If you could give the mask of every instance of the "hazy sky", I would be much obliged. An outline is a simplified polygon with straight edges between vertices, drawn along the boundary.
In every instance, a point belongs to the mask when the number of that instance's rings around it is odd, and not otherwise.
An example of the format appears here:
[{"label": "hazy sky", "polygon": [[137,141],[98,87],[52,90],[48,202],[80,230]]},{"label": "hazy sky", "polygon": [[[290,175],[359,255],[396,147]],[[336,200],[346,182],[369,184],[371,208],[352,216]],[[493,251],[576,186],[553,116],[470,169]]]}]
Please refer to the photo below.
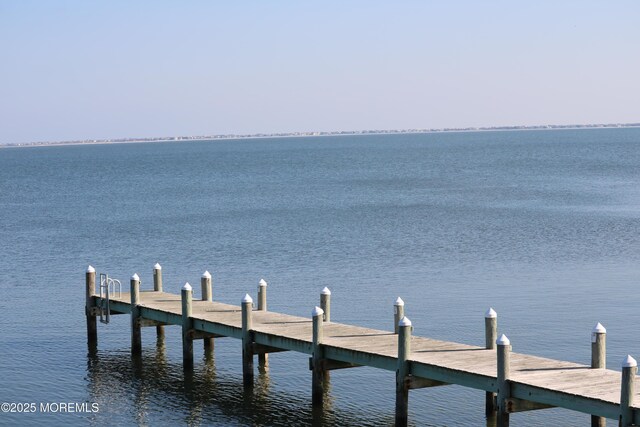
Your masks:
[{"label": "hazy sky", "polygon": [[171,1],[44,1],[0,0],[0,143],[205,134],[415,128],[584,123],[640,122],[640,2],[636,1],[438,1]]}]

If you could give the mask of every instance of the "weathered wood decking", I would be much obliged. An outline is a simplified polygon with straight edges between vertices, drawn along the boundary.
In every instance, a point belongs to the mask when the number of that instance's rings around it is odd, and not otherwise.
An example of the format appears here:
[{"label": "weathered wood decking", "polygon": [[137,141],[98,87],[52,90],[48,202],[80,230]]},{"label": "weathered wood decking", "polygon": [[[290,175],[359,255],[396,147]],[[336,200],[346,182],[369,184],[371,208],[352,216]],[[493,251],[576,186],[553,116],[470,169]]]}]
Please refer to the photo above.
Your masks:
[{"label": "weathered wood decking", "polygon": [[[594,369],[589,366],[517,353],[510,353],[509,389],[505,412],[544,408],[548,405],[561,407],[606,418],[619,419],[621,414],[628,410],[621,406],[621,372],[605,369]],[[451,384],[455,384],[495,393],[499,389],[496,350],[414,336],[410,340],[407,371],[410,377],[408,388]],[[398,368],[399,335],[393,332],[324,321],[321,345],[325,368],[364,365],[395,372]],[[251,339],[256,353],[288,350],[314,355],[313,319],[254,309],[251,314]],[[195,337],[223,336],[243,339],[242,307],[216,302],[192,300],[189,332]],[[183,325],[183,304],[181,296],[159,291],[141,291],[136,309],[143,325]],[[123,293],[118,297],[110,297],[111,313],[131,313],[131,294]],[[631,405],[630,412],[623,419],[640,425],[640,410]],[[94,294],[88,304],[98,308],[103,300]],[[630,401],[640,393],[640,388],[632,384],[633,390]]]}]

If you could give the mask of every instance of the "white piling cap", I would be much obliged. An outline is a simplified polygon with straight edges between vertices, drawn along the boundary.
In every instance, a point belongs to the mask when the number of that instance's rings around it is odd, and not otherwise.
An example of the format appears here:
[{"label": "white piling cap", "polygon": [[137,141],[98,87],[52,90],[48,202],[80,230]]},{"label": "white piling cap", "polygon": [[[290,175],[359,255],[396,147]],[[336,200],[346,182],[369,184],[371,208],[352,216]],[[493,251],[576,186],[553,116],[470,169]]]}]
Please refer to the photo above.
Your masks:
[{"label": "white piling cap", "polygon": [[485,318],[497,318],[497,314],[495,310],[493,308],[489,308],[486,312],[485,314]]},{"label": "white piling cap", "polygon": [[324,287],[321,292],[322,295],[331,295],[331,292],[329,288],[328,287]]},{"label": "white piling cap", "polygon": [[267,285],[267,283],[264,279],[260,279],[259,284],[259,286],[264,286],[266,287]]},{"label": "white piling cap", "polygon": [[505,345],[510,345],[510,341],[505,334],[503,334],[497,339],[496,344],[498,345],[507,346]]},{"label": "white piling cap", "polygon": [[249,294],[245,294],[245,295],[242,300],[242,303],[246,303],[251,304],[254,302]]},{"label": "white piling cap", "polygon": [[95,270],[93,266],[89,265],[86,271],[88,273],[95,273]]},{"label": "white piling cap", "polygon": [[131,280],[138,281],[140,281],[140,279],[138,275],[137,274],[136,272],[132,277],[131,275]]},{"label": "white piling cap", "polygon": [[412,323],[408,317],[405,316],[399,321],[398,326],[403,327],[407,327],[412,326]]},{"label": "white piling cap", "polygon": [[182,288],[182,290],[187,291],[192,291],[192,289],[191,285],[187,282]]},{"label": "white piling cap", "polygon": [[161,270],[162,268],[160,264],[158,263],[157,262],[154,266],[154,269],[157,270]]},{"label": "white piling cap", "polygon": [[207,271],[206,271],[202,274],[202,278],[209,279],[211,278],[211,274]]},{"label": "white piling cap", "polygon": [[629,355],[628,354],[624,360],[623,360],[622,364],[622,368],[626,368],[635,367],[637,366],[637,362],[634,358]]},{"label": "white piling cap", "polygon": [[397,306],[404,306],[404,301],[399,297],[398,297],[395,302],[394,305]]},{"label": "white piling cap", "polygon": [[316,306],[312,311],[312,317],[322,316],[324,314],[324,310],[319,307]]},{"label": "white piling cap", "polygon": [[606,333],[606,329],[602,324],[598,322],[594,327],[592,331],[592,333],[602,333],[602,334]]}]

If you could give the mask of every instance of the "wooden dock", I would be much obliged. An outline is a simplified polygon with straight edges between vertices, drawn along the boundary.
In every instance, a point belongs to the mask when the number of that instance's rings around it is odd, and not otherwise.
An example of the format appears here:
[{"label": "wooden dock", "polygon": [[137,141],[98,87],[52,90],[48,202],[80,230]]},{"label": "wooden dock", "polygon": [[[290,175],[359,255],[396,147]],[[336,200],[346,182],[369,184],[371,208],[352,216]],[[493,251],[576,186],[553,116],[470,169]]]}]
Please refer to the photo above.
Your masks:
[{"label": "wooden dock", "polygon": [[497,316],[492,309],[485,314],[486,346],[480,347],[411,335],[411,322],[404,315],[404,304],[399,297],[395,304],[395,331],[383,331],[333,322],[330,318],[330,292],[325,287],[320,296],[321,307],[316,307],[307,318],[266,311],[266,282],[260,282],[257,309],[253,309],[253,301],[247,294],[238,306],[213,301],[210,275],[205,273],[201,281],[203,300],[193,300],[191,286],[186,284],[179,295],[163,292],[160,265],[154,267],[154,291],[139,291],[140,280],[135,274],[130,281],[129,292],[108,295],[96,293],[96,272],[91,266],[86,273],[86,310],[89,345],[97,345],[96,316],[103,315],[108,302],[109,314],[131,314],[132,355],[141,355],[141,326],[155,326],[161,335],[165,325],[179,325],[183,331],[183,363],[186,370],[193,367],[193,339],[205,339],[205,346],[217,337],[232,337],[242,341],[243,355],[243,375],[245,386],[252,387],[254,355],[258,355],[259,364],[268,364],[268,352],[294,351],[310,355],[312,401],[314,405],[322,405],[324,379],[329,370],[361,366],[368,366],[394,372],[396,376],[396,425],[407,425],[408,394],[410,389],[455,384],[486,391],[487,414],[496,416],[498,425],[509,425],[509,413],[555,407],[560,407],[592,415],[592,426],[605,426],[605,418],[617,419],[622,426],[640,425],[640,408],[633,405],[640,390],[636,385],[637,364],[630,356],[622,363],[622,372],[606,369],[605,330],[599,323],[592,333],[592,365],[584,365],[511,352],[510,342],[506,336],[497,337]]}]

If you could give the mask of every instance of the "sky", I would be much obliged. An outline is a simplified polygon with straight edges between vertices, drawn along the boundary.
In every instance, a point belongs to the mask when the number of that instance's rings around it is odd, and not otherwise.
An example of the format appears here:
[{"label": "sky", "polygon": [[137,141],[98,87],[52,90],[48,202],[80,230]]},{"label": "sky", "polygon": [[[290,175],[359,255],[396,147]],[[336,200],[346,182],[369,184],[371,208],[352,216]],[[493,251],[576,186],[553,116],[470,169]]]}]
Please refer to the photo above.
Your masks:
[{"label": "sky", "polygon": [[620,123],[640,122],[640,1],[347,1],[128,1],[0,0],[0,144],[44,141],[258,133],[565,124]]}]

